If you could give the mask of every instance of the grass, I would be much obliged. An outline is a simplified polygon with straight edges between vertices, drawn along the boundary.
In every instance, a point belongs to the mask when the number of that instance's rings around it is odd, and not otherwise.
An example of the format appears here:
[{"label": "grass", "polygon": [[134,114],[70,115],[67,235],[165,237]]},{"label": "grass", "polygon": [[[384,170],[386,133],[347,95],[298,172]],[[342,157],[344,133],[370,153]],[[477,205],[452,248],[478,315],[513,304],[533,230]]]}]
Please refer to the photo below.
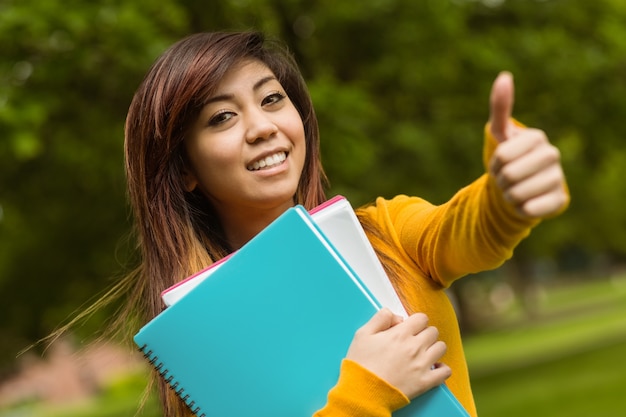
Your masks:
[{"label": "grass", "polygon": [[[516,321],[505,327],[465,338],[464,343],[471,376],[474,394],[480,417],[548,416],[553,417],[597,417],[626,415],[626,358],[626,280],[598,281],[549,289],[542,298],[538,319],[527,321]],[[143,411],[137,415],[137,409],[147,379],[144,374],[131,374],[112,382],[99,396],[87,402],[61,407],[48,407],[30,403],[0,411],[0,417],[162,417],[154,398],[150,398]]]},{"label": "grass", "polygon": [[543,416],[558,417],[610,417],[626,415],[626,403],[624,388],[626,384],[626,362],[623,357],[626,350],[626,338],[621,342],[599,348],[528,366],[515,370],[474,378],[472,382],[474,394],[480,417],[506,416],[511,417]]},{"label": "grass", "polygon": [[623,279],[616,281],[600,281],[553,289],[547,293],[540,307],[542,320],[537,319],[511,328],[468,337],[464,342],[476,402],[480,417],[508,416],[595,417],[626,415],[626,359],[626,287]]},{"label": "grass", "polygon": [[515,323],[511,326],[464,338],[464,348],[472,375],[478,376],[540,362],[545,362],[565,356],[612,344],[616,341],[626,339],[626,286],[609,281],[598,281],[552,289],[545,295],[535,319]]},{"label": "grass", "polygon": [[150,398],[142,410],[138,412],[139,407],[147,379],[146,374],[134,372],[114,380],[97,396],[89,400],[67,405],[54,406],[28,403],[5,411],[0,410],[0,417],[158,417],[162,416],[154,398]]}]

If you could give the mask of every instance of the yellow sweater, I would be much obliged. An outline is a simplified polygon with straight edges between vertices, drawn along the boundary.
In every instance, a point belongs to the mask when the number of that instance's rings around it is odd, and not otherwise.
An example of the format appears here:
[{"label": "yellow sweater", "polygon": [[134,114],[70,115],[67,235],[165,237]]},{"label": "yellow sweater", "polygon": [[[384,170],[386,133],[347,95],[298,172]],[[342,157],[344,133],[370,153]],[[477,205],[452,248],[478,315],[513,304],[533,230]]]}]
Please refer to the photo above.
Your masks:
[{"label": "yellow sweater", "polygon": [[[448,349],[442,361],[452,368],[452,376],[445,382],[472,417],[477,415],[472,393],[456,315],[444,290],[457,279],[468,274],[496,268],[511,256],[514,248],[538,221],[519,217],[511,205],[504,201],[501,193],[490,176],[485,174],[470,185],[462,189],[447,203],[435,206],[422,199],[402,195],[389,200],[378,198],[374,205],[359,209],[386,238],[382,241],[370,235],[373,246],[395,261],[403,269],[402,281],[394,284],[399,295],[409,313],[422,312],[428,315],[431,324],[439,329],[441,339],[446,342]],[[327,405],[316,413],[314,417],[389,417],[393,411],[409,403],[402,393],[355,363],[344,359],[337,385],[330,391]],[[496,144],[486,129],[484,160],[488,160]]]}]

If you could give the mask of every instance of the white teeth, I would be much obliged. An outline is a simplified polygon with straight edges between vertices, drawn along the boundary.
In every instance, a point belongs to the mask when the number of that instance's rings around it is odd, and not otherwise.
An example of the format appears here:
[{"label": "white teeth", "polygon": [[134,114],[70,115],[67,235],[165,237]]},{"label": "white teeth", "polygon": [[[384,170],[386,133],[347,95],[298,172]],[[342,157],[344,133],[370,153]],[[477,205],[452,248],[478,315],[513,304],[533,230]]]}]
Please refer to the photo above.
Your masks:
[{"label": "white teeth", "polygon": [[259,170],[263,168],[270,168],[277,165],[281,164],[286,158],[286,152],[279,152],[275,154],[255,162],[247,167],[248,170],[253,171]]}]

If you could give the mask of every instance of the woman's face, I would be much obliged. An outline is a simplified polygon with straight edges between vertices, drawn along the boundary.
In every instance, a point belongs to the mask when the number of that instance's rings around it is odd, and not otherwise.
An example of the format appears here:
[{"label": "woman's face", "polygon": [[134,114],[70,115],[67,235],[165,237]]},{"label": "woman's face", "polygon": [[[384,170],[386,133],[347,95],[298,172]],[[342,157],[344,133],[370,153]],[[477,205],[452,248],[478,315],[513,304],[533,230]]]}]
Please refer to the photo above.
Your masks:
[{"label": "woman's face", "polygon": [[303,169],[306,153],[304,127],[299,113],[270,69],[259,61],[245,60],[236,66],[222,79],[214,95],[204,107],[184,143],[190,164],[185,177],[186,190],[190,191],[198,187],[212,203],[220,216],[258,209],[268,209],[293,205],[293,198]]}]

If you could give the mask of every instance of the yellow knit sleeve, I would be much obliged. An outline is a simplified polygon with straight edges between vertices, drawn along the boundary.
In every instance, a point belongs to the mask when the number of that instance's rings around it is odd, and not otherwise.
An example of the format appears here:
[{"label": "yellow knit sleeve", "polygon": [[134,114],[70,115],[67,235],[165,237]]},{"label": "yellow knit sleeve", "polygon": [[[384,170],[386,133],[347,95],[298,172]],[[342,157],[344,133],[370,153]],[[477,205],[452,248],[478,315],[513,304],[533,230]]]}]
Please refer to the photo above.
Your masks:
[{"label": "yellow knit sleeve", "polygon": [[340,375],[337,385],[329,392],[327,405],[315,413],[313,417],[391,417],[393,411],[409,404],[409,400],[404,394],[388,383],[353,361],[344,358],[341,366]]},{"label": "yellow knit sleeve", "polygon": [[[468,185],[462,188],[448,201],[439,205],[434,205],[420,198],[401,195],[389,200],[378,198],[374,207],[368,207],[368,211],[380,227],[383,233],[390,237],[394,245],[403,248],[407,256],[416,264],[423,275],[429,277],[435,284],[447,287],[455,280],[468,274],[496,268],[512,256],[514,249],[521,240],[527,237],[533,227],[539,223],[541,219],[530,219],[519,215],[514,207],[506,201],[495,181],[487,172]],[[498,143],[490,132],[489,125],[486,124],[483,157],[486,167]]]}]

